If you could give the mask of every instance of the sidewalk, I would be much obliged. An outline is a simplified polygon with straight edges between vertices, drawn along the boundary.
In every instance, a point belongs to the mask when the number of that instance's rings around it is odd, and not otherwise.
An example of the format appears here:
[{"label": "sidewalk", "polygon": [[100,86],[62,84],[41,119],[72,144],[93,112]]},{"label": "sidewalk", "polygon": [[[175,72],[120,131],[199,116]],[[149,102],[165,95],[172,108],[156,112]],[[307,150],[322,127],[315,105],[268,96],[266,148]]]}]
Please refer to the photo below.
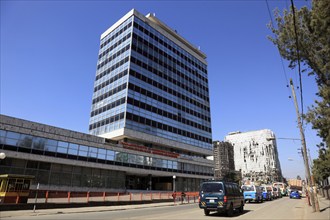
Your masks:
[{"label": "sidewalk", "polygon": [[[132,205],[110,206],[102,206],[86,207],[72,208],[50,209],[42,209],[38,210],[38,208],[34,213],[33,210],[27,210],[5,211],[1,211],[0,214],[0,219],[3,218],[13,217],[24,216],[34,216],[47,215],[64,214],[77,213],[94,212],[115,211],[121,210],[136,209],[140,209],[154,207],[173,206],[177,205],[181,205],[181,202],[175,202],[177,203],[169,202],[166,202],[162,203],[156,203],[144,204]],[[187,204],[189,203],[185,203],[183,204]]]},{"label": "sidewalk", "polygon": [[318,195],[319,204],[320,210],[320,212],[313,212],[313,210],[311,206],[309,206],[305,201],[305,206],[304,210],[305,212],[304,219],[313,220],[324,219],[329,220],[330,218],[330,200],[328,200],[324,197],[322,197]]}]

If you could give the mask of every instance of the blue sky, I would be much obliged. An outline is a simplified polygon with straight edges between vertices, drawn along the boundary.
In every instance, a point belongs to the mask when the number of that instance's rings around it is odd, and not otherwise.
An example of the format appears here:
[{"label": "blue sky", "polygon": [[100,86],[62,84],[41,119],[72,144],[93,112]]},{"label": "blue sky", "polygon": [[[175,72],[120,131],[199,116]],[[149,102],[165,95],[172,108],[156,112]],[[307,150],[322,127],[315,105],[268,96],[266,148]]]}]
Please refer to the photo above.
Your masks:
[{"label": "blue sky", "polygon": [[[277,48],[266,38],[273,33],[267,28],[270,18],[265,0],[245,1],[102,1],[6,1],[1,0],[1,66],[0,113],[7,115],[68,129],[87,133],[99,45],[100,35],[108,28],[134,7],[144,15],[151,12],[186,39],[207,54],[211,107],[213,136],[213,140],[223,140],[228,133],[234,131],[248,131],[264,129],[271,129],[278,138],[300,138],[293,100],[289,98],[291,92],[287,85],[286,79],[292,78],[294,83],[298,85],[297,70],[289,70],[285,60],[285,75]],[[298,153],[297,149],[301,146],[300,141],[277,139],[282,170],[285,177],[304,176],[302,157]],[[314,78],[303,75],[304,112],[315,101],[317,89]],[[307,144],[312,158],[317,157],[318,138],[310,126],[306,126],[305,132]],[[268,0],[271,11],[277,7],[282,10],[290,4],[289,0],[277,1]],[[297,6],[310,5],[310,1],[296,1]]]}]

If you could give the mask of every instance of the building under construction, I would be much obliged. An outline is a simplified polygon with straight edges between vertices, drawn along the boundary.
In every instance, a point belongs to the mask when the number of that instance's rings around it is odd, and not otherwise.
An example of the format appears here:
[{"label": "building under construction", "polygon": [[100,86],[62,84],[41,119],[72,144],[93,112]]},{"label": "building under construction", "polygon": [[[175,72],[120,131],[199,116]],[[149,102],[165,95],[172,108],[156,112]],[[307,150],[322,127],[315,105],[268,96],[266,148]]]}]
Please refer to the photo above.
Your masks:
[{"label": "building under construction", "polygon": [[282,181],[282,174],[278,154],[275,135],[272,131],[268,129],[263,130],[244,132],[233,132],[228,134],[225,138],[225,142],[229,142],[233,146],[235,169],[240,170],[242,173],[243,180],[259,181],[266,182]]},{"label": "building under construction", "polygon": [[235,171],[234,158],[234,154],[233,145],[228,142],[213,141],[214,152],[215,172],[215,178],[219,178],[221,179],[226,177],[230,172],[234,172]]}]

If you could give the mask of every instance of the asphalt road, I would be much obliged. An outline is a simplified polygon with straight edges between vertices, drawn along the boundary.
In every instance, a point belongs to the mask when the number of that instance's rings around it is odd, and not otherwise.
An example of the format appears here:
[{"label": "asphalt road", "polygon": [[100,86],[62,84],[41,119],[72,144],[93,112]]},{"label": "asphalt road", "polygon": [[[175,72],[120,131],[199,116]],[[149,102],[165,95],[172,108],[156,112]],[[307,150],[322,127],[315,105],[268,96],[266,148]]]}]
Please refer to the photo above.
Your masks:
[{"label": "asphalt road", "polygon": [[297,200],[289,199],[288,196],[280,199],[262,203],[247,203],[245,206],[245,210],[243,214],[236,212],[234,216],[230,218],[223,214],[211,213],[210,216],[205,216],[202,209],[199,209],[198,204],[189,204],[173,206],[157,207],[151,208],[135,209],[112,211],[89,212],[81,213],[61,214],[61,213],[49,215],[29,216],[19,216],[4,218],[0,219],[7,220],[25,219],[42,220],[48,220],[59,219],[63,220],[68,219],[76,219],[82,220],[87,219],[92,220],[96,219],[119,220],[137,220],[141,219],[146,220],[174,220],[178,219],[182,220],[185,219],[189,220],[198,219],[252,219],[304,219],[304,207],[305,199]]}]

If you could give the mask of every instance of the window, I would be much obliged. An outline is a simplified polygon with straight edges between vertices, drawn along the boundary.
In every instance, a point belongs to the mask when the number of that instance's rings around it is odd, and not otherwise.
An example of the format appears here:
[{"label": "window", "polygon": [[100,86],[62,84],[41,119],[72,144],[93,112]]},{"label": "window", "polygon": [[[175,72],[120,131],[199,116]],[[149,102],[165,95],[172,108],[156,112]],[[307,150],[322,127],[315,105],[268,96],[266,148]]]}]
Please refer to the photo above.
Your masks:
[{"label": "window", "polygon": [[[59,142],[59,145],[57,149],[57,153],[60,153],[67,154],[68,150],[68,144],[67,142],[65,147],[64,145],[61,146]],[[66,142],[61,142],[64,143]]]},{"label": "window", "polygon": [[6,131],[2,130],[0,130],[0,137],[5,137],[6,133]]},{"label": "window", "polygon": [[33,149],[42,150],[44,150],[46,142],[46,139],[37,137],[34,137],[33,140]]},{"label": "window", "polygon": [[201,191],[204,193],[211,192],[217,192],[222,193],[223,191],[223,185],[222,183],[218,183],[214,182],[215,183],[203,183],[201,187]]},{"label": "window", "polygon": [[71,143],[69,143],[69,147],[68,154],[76,156],[78,153],[78,151],[79,145]]},{"label": "window", "polygon": [[98,149],[98,153],[97,157],[98,159],[102,159],[105,160],[106,158],[106,149]]},{"label": "window", "polygon": [[97,156],[98,148],[93,147],[89,147],[89,157],[96,158],[97,158]]},{"label": "window", "polygon": [[19,147],[30,148],[32,147],[32,136],[28,135],[26,135],[22,134],[20,139],[18,143],[18,145]]},{"label": "window", "polygon": [[13,132],[8,131],[7,134],[7,138],[15,139],[19,139],[20,135],[20,134]]},{"label": "window", "polygon": [[57,152],[56,151],[57,147],[58,143],[59,142],[51,139],[47,139],[45,145],[45,151]]},{"label": "window", "polygon": [[115,152],[111,150],[107,150],[107,152],[106,159],[112,161],[114,160]]},{"label": "window", "polygon": [[88,151],[88,146],[81,145],[80,144],[79,149],[78,155],[83,157],[87,157]]}]

